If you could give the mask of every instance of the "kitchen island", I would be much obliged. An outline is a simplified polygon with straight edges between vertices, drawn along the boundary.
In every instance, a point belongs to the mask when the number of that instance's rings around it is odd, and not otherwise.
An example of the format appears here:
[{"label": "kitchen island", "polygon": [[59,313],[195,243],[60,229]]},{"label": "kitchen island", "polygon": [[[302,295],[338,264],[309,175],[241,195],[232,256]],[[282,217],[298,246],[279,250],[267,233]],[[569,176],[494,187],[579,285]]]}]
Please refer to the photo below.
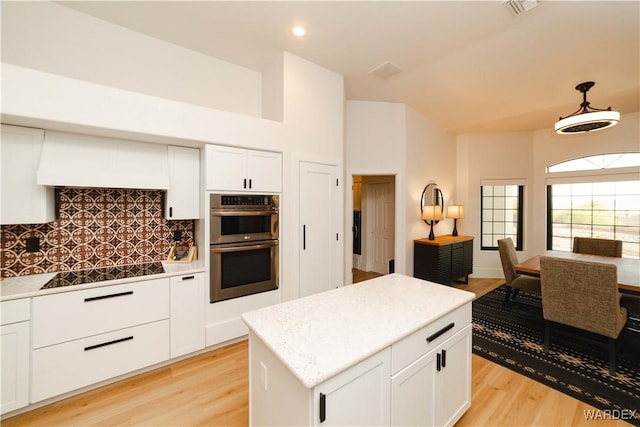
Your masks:
[{"label": "kitchen island", "polygon": [[471,354],[471,303],[475,294],[398,274],[393,274],[243,314],[242,318],[249,328],[250,356],[250,425],[453,425],[470,406]]}]

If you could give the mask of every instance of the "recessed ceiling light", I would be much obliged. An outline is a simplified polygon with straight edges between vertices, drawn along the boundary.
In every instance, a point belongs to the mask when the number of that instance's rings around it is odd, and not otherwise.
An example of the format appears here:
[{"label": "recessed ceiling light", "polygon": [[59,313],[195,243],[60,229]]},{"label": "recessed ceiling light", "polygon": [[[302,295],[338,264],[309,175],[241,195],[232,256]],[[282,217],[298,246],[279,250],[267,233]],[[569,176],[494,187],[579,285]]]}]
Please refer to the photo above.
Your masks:
[{"label": "recessed ceiling light", "polygon": [[295,36],[300,37],[301,37],[305,36],[307,31],[305,27],[301,25],[297,25],[292,28],[292,32]]}]

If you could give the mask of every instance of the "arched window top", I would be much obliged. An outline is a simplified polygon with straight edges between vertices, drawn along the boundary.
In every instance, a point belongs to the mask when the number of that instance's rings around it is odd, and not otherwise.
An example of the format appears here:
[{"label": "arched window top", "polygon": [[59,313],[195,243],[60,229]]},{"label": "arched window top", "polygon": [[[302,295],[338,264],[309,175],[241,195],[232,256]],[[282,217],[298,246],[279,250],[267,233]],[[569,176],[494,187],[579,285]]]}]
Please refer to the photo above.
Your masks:
[{"label": "arched window top", "polygon": [[547,166],[547,173],[566,172],[590,170],[608,169],[617,168],[640,166],[640,153],[633,152],[627,153],[619,153],[603,154],[579,158],[558,163],[553,165]]}]

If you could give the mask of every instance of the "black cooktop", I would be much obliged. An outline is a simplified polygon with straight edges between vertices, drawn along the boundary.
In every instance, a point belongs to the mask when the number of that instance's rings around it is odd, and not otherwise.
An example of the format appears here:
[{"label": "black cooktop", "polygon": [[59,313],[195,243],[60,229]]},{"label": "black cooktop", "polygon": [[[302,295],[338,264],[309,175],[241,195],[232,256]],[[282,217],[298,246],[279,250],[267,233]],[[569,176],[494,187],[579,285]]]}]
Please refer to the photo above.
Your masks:
[{"label": "black cooktop", "polygon": [[165,273],[161,262],[150,262],[150,263],[127,265],[122,265],[74,271],[60,272],[40,289],[54,288],[111,280],[144,276]]}]

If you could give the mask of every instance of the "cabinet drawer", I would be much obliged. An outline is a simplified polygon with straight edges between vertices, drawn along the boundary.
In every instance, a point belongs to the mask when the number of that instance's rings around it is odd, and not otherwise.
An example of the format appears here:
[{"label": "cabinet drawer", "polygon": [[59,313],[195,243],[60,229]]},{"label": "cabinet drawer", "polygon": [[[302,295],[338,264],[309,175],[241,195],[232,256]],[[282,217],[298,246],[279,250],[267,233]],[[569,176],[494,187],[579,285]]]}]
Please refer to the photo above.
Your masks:
[{"label": "cabinet drawer", "polygon": [[467,303],[454,311],[428,325],[398,342],[392,345],[391,361],[392,375],[404,368],[417,359],[471,323],[471,303]]},{"label": "cabinet drawer", "polygon": [[34,350],[32,354],[32,402],[36,402],[83,387],[167,360],[169,356],[169,320],[164,320],[143,325]]},{"label": "cabinet drawer", "polygon": [[141,324],[169,318],[169,278],[163,278],[131,283],[37,297],[33,299],[33,349]]},{"label": "cabinet drawer", "polygon": [[6,301],[1,303],[0,308],[1,324],[4,325],[24,321],[30,319],[30,298],[25,298],[21,299]]}]

